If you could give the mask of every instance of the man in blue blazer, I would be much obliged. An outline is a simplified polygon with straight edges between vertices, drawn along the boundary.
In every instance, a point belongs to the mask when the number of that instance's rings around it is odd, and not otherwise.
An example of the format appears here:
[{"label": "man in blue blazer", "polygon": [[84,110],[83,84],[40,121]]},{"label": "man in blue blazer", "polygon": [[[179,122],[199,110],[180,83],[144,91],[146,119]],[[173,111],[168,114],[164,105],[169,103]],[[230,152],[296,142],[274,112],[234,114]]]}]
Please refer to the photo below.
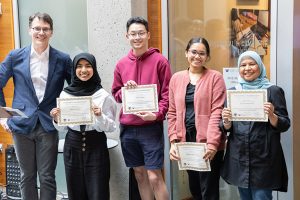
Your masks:
[{"label": "man in blue blazer", "polygon": [[[29,33],[33,43],[29,46],[11,51],[0,65],[0,94],[3,95],[3,90],[9,78],[13,77],[14,87],[14,95],[12,107],[20,110],[26,114],[29,118],[14,117],[7,119],[1,119],[1,124],[4,129],[12,133],[14,141],[16,153],[19,163],[21,171],[21,182],[20,187],[23,200],[38,200],[37,181],[37,174],[39,175],[40,189],[40,199],[45,200],[52,200],[56,199],[56,189],[55,172],[57,160],[58,142],[58,134],[52,123],[52,119],[50,116],[50,110],[56,106],[56,99],[62,90],[64,85],[64,81],[70,82],[70,78],[72,63],[70,56],[53,48],[49,45],[49,41],[53,33],[53,22],[50,16],[45,13],[36,13],[29,17]],[[5,105],[5,101],[2,95],[0,99],[0,105]]]}]

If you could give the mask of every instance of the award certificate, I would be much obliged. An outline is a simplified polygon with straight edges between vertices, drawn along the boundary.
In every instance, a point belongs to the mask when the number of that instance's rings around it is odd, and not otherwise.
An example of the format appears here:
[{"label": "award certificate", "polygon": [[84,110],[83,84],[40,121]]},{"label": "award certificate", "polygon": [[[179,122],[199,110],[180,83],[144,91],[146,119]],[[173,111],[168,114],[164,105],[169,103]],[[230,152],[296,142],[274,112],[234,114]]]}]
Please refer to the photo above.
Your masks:
[{"label": "award certificate", "polygon": [[227,90],[227,104],[230,109],[231,109],[232,115],[232,121],[268,121],[268,116],[264,111],[264,103],[267,102],[267,92],[266,88],[261,90]]},{"label": "award certificate", "polygon": [[155,84],[152,84],[148,85],[139,85],[135,88],[130,88],[122,87],[122,97],[123,113],[125,114],[129,114],[146,111],[153,112],[158,112],[158,102],[157,89],[157,85]]},{"label": "award certificate", "polygon": [[0,107],[0,118],[5,118],[16,117],[20,117],[27,118],[29,117],[24,114],[26,113],[24,113],[18,109],[16,109],[8,107]]},{"label": "award certificate", "polygon": [[60,126],[75,125],[83,125],[94,124],[94,115],[92,111],[92,97],[90,96],[85,96],[81,97],[63,98],[57,98],[57,107],[60,108],[60,114],[58,118],[58,125]]},{"label": "award certificate", "polygon": [[203,159],[203,157],[206,152],[206,144],[204,143],[186,142],[182,142],[184,143],[175,143],[180,160],[179,159],[178,164],[179,170],[184,170],[205,171],[211,171],[210,164],[210,162]]}]

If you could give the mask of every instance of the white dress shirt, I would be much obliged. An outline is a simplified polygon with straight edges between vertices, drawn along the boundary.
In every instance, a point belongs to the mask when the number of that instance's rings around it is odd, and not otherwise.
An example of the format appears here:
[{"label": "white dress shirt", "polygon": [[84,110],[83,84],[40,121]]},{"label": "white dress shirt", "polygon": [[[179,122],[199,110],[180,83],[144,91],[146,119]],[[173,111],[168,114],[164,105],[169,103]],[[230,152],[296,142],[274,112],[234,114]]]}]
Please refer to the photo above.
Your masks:
[{"label": "white dress shirt", "polygon": [[35,51],[33,47],[31,47],[30,62],[30,70],[32,82],[35,89],[36,95],[40,103],[42,101],[44,96],[47,82],[48,75],[49,59],[49,44],[45,51],[40,54],[39,54]]}]

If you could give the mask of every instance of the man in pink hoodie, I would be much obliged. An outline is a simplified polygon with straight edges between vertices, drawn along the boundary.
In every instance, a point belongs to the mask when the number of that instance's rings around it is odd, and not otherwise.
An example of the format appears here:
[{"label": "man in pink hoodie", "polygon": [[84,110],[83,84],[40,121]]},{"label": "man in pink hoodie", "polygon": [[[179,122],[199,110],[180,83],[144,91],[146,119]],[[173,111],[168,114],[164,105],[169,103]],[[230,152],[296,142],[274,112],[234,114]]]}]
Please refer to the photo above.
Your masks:
[{"label": "man in pink hoodie", "polygon": [[127,55],[118,61],[114,73],[114,80],[112,88],[112,94],[118,103],[122,103],[121,87],[135,88],[138,85],[153,84],[157,85],[159,112],[141,112],[134,114],[124,114],[121,109],[120,118],[120,137],[122,150],[125,162],[127,167],[133,167],[137,181],[140,194],[143,200],[158,200],[169,200],[169,195],[161,171],[163,167],[164,155],[163,121],[168,109],[168,87],[171,75],[171,70],[168,60],[160,54],[159,50],[154,48],[148,48],[148,41],[150,38],[150,33],[148,27],[148,22],[144,19],[140,17],[132,17],[127,22],[127,32],[126,37],[132,48]]}]

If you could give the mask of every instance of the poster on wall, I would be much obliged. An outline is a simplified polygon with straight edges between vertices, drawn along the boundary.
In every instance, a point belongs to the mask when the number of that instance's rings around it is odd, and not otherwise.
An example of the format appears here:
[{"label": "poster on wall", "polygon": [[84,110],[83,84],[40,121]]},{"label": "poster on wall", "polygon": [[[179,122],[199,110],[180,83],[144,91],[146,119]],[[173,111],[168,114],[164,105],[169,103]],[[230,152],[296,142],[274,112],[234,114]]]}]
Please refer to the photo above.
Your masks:
[{"label": "poster on wall", "polygon": [[269,15],[269,11],[265,10],[259,10],[241,9],[233,8],[231,11],[232,34],[231,35],[231,52],[234,57],[238,57],[242,53],[248,50],[252,50],[257,52],[258,54],[262,56],[267,54],[269,46],[270,38]]},{"label": "poster on wall", "polygon": [[239,68],[237,67],[224,67],[223,70],[223,77],[225,82],[226,88],[227,89],[228,89],[232,88],[238,84]]}]

